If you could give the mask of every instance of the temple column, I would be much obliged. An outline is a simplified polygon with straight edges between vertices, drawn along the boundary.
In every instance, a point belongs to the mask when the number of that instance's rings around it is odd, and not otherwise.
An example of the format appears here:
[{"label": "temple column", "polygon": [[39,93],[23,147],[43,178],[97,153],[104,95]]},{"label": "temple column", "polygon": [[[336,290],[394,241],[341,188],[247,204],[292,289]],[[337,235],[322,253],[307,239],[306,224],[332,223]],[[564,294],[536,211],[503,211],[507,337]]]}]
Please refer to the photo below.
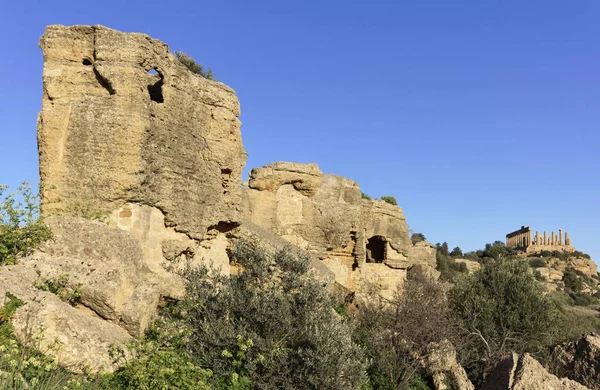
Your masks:
[{"label": "temple column", "polygon": [[552,231],[551,241],[551,245],[556,245],[556,237],[554,232]]},{"label": "temple column", "polygon": [[543,245],[547,245],[547,233],[548,232],[544,231],[543,240]]},{"label": "temple column", "polygon": [[563,238],[562,229],[559,229],[559,245],[561,245],[562,247],[563,243]]}]

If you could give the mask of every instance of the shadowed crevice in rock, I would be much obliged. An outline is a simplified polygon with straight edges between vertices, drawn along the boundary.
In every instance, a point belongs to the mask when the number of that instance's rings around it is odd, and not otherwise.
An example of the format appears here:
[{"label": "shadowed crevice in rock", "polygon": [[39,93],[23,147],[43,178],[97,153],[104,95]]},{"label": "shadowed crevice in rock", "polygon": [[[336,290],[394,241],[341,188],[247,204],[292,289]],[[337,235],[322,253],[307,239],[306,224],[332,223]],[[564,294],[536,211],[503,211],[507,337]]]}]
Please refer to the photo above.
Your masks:
[{"label": "shadowed crevice in rock", "polygon": [[214,230],[215,230],[221,233],[227,233],[240,226],[240,222],[224,221],[219,221],[217,224],[209,226],[207,230],[209,231]]},{"label": "shadowed crevice in rock", "polygon": [[96,79],[99,83],[109,94],[110,95],[115,95],[116,93],[109,80],[102,76],[94,65],[93,69]]}]

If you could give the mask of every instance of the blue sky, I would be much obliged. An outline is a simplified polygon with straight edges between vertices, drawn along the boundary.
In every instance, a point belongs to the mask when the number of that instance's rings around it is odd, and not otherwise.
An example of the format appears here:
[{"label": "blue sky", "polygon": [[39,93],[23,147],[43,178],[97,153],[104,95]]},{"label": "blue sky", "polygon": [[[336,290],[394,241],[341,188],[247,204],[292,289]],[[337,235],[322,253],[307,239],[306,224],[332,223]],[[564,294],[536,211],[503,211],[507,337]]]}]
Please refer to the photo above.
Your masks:
[{"label": "blue sky", "polygon": [[410,229],[424,234],[432,243],[444,241],[467,250],[480,248],[525,224],[536,230],[567,230],[575,246],[600,261],[599,149],[600,143],[600,3],[596,0],[560,1],[549,0],[391,1],[144,1],[106,0],[101,2],[21,0],[3,2],[0,29],[0,67],[3,88],[0,97],[0,183],[16,186],[22,179],[37,183],[36,117],[41,105],[42,52],[36,45],[47,24],[100,24],[124,31],[143,32],[189,54],[203,64],[212,67],[217,78],[237,90],[242,109],[242,133],[248,154],[247,169],[276,161],[317,162],[323,171],[352,178],[371,196],[393,195],[404,209]]}]

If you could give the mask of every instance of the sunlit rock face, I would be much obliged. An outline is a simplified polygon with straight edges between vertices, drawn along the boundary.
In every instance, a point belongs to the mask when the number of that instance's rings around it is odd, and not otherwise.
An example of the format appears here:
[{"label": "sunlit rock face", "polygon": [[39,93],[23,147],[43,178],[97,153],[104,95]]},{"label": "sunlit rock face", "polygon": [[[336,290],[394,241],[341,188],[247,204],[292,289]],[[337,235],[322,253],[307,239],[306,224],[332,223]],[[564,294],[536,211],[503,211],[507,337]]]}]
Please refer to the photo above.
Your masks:
[{"label": "sunlit rock face", "polygon": [[249,180],[244,189],[244,219],[257,225],[312,253],[335,274],[335,281],[352,291],[363,290],[366,284],[375,284],[387,295],[391,294],[406,277],[406,270],[417,263],[435,267],[435,249],[428,243],[411,244],[407,223],[401,208],[379,200],[367,200],[362,198],[360,187],[352,180],[337,175],[323,174],[316,164],[304,164],[285,162],[277,162],[251,171]]}]

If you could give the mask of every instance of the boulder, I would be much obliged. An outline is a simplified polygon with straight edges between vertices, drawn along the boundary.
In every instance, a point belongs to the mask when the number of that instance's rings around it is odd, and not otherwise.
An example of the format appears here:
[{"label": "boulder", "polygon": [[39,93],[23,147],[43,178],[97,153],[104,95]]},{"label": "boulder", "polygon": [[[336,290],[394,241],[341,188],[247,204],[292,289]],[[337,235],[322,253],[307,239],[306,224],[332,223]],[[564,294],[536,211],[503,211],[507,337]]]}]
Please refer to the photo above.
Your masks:
[{"label": "boulder", "polygon": [[[24,344],[38,343],[41,350],[54,354],[60,364],[74,371],[80,371],[85,369],[110,371],[114,369],[109,353],[109,346],[123,346],[134,336],[141,336],[157,314],[158,308],[165,299],[176,299],[183,296],[185,289],[182,279],[166,272],[157,275],[143,262],[141,246],[138,241],[128,233],[117,228],[112,228],[102,222],[85,220],[72,217],[48,217],[46,222],[52,230],[54,238],[41,246],[39,250],[24,258],[16,265],[0,267],[0,297],[10,292],[24,302],[11,320],[17,338]],[[44,286],[61,280],[66,295],[75,292],[79,293],[72,305],[65,299],[44,290]]]},{"label": "boulder", "polygon": [[551,374],[538,362],[528,354],[518,355],[514,353],[499,363],[497,367],[487,376],[481,390],[584,390],[588,388],[572,380],[564,378],[561,379]]},{"label": "boulder", "polygon": [[136,239],[121,229],[112,228],[101,222],[84,220],[71,217],[48,217],[46,222],[53,232],[55,238],[41,246],[39,253],[23,260],[23,266],[35,269],[40,281],[55,279],[63,275],[69,275],[69,285],[73,288],[81,285],[81,303],[103,318],[118,323],[132,335],[140,336],[154,318],[161,299],[174,299],[181,298],[186,290],[183,281],[175,275],[167,272],[155,273],[143,262],[141,246]]},{"label": "boulder", "polygon": [[593,334],[589,334],[576,341],[558,346],[553,350],[551,368],[552,372],[559,375],[563,375],[584,385],[591,389],[600,390],[600,336]]},{"label": "boulder", "polygon": [[434,268],[428,265],[421,264],[417,264],[408,269],[407,274],[407,278],[413,280],[421,280],[428,279],[436,281],[440,278],[441,273]]},{"label": "boulder", "polygon": [[454,346],[448,340],[444,340],[436,343],[431,343],[428,347],[428,355],[425,359],[423,364],[425,368],[432,376],[435,389],[442,390],[450,388],[457,390],[474,390],[474,386],[468,378],[464,368],[458,363]]},{"label": "boulder", "polygon": [[469,273],[472,273],[480,270],[481,269],[481,265],[479,262],[471,260],[465,259],[455,259],[455,262],[460,264],[461,263],[465,264]]}]

